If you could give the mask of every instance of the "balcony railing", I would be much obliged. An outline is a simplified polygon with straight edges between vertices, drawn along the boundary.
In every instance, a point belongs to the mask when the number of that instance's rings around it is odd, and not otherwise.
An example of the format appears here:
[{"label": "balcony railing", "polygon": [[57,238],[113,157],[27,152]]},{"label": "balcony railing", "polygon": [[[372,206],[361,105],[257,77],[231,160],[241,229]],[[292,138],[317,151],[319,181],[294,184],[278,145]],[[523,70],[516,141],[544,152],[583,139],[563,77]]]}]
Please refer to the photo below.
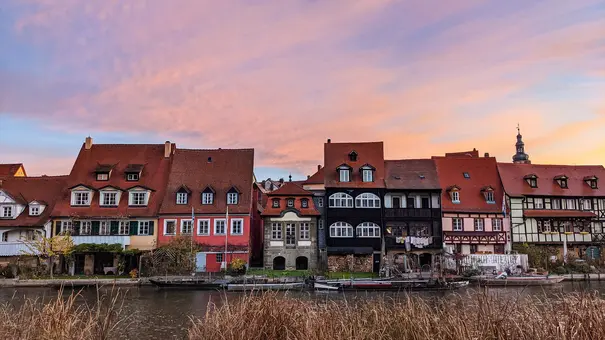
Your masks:
[{"label": "balcony railing", "polygon": [[72,236],[72,238],[74,245],[85,244],[121,244],[123,248],[127,245],[130,245],[130,236],[109,235],[107,236]]},{"label": "balcony railing", "polygon": [[29,254],[33,255],[37,254],[25,244],[21,242],[0,242],[0,256],[17,256]]},{"label": "balcony railing", "polygon": [[[427,236],[428,240],[428,244],[416,244],[410,243],[410,250],[433,249],[438,249],[442,248],[442,239],[440,236],[434,237]],[[406,249],[405,238],[406,237],[385,236],[385,245],[387,249]]]},{"label": "balcony railing", "polygon": [[388,218],[440,218],[441,216],[440,209],[418,208],[385,208],[385,217]]}]

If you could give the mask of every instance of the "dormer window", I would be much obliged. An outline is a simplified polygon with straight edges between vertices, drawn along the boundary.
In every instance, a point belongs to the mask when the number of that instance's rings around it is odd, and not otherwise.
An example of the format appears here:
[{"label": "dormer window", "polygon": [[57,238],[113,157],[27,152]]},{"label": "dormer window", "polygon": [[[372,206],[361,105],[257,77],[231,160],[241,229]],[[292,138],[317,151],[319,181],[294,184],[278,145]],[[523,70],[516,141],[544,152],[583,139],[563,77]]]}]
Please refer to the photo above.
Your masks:
[{"label": "dormer window", "polygon": [[279,208],[280,206],[280,200],[278,199],[273,199],[272,202],[272,207],[275,208]]},{"label": "dormer window", "polygon": [[86,206],[90,205],[90,200],[91,196],[89,191],[72,191],[72,202],[71,202],[73,206]]},{"label": "dormer window", "polygon": [[287,207],[292,208],[290,207],[294,207],[294,200],[293,198],[289,198],[288,200],[287,198]]},{"label": "dormer window", "polygon": [[148,194],[147,192],[131,192],[130,195],[130,200],[129,205],[134,206],[147,206]]},{"label": "dormer window", "polygon": [[351,167],[345,164],[343,164],[337,168],[339,175],[339,181],[342,182],[350,182],[351,180]]},{"label": "dormer window", "polygon": [[227,204],[230,205],[237,205],[239,202],[239,191],[234,187],[233,187],[228,191],[227,196]]},{"label": "dormer window", "polygon": [[128,174],[127,175],[127,181],[138,181],[139,179],[139,174],[134,173],[130,173]]},{"label": "dormer window", "polygon": [[590,188],[594,189],[598,189],[598,178],[595,176],[588,176],[584,178],[584,181],[588,184]]},{"label": "dormer window", "polygon": [[349,160],[352,162],[356,162],[357,161],[358,153],[357,155],[356,151],[351,151],[348,156],[349,156]]},{"label": "dormer window", "polygon": [[109,179],[109,173],[97,173],[97,181],[108,181]]},{"label": "dormer window", "polygon": [[466,179],[470,179],[470,174],[467,172],[463,172],[463,177]]},{"label": "dormer window", "polygon": [[215,192],[211,187],[207,187],[202,193],[202,204],[205,205],[210,205],[214,203],[214,196]]},{"label": "dormer window", "polygon": [[460,203],[460,192],[459,194],[460,188],[457,186],[455,185],[447,188],[447,192],[449,192],[450,197],[453,203]]},{"label": "dormer window", "polygon": [[141,172],[142,172],[144,165],[140,164],[129,164],[124,171],[126,175],[126,180],[129,181],[138,181],[140,177]]},{"label": "dormer window", "polygon": [[490,186],[486,186],[488,187],[483,187],[481,190],[487,203],[492,204],[496,203],[495,202],[495,200],[494,189]]},{"label": "dormer window", "polygon": [[568,188],[568,177],[564,175],[559,175],[554,177],[554,180],[558,183],[560,187],[564,189]]},{"label": "dormer window", "polygon": [[113,167],[113,165],[107,165],[99,164],[95,170],[96,176],[96,180],[99,181],[108,181],[110,177]]},{"label": "dormer window", "polygon": [[309,206],[309,204],[308,199],[302,199],[301,202],[301,208],[308,208]]},{"label": "dormer window", "polygon": [[36,205],[33,205],[29,207],[29,215],[32,216],[36,216],[40,215],[40,206]]},{"label": "dormer window", "polygon": [[9,218],[13,216],[13,207],[11,206],[4,206],[2,210],[2,217],[5,218]]},{"label": "dormer window", "polygon": [[537,182],[538,177],[534,174],[529,174],[524,177],[525,180],[531,188],[536,188],[538,187]]},{"label": "dormer window", "polygon": [[176,204],[183,205],[187,204],[188,200],[188,194],[185,192],[178,192],[177,195],[176,200]]},{"label": "dormer window", "polygon": [[360,168],[360,170],[362,174],[362,181],[365,182],[373,182],[374,180],[373,173],[374,175],[375,168],[372,166],[368,164],[366,164]]}]

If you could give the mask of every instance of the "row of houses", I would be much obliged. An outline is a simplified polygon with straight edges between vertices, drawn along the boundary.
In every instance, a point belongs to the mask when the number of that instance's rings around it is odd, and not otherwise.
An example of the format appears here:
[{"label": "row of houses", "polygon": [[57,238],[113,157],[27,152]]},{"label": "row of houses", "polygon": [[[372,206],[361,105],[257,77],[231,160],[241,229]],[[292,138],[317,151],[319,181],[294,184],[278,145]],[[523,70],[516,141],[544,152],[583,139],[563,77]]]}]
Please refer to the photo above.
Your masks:
[{"label": "row of houses", "polygon": [[[425,159],[385,160],[383,142],[357,143],[325,143],[323,165],[304,181],[257,181],[254,175],[254,151],[250,149],[191,150],[178,148],[172,143],[153,145],[96,145],[87,137],[69,175],[28,177],[22,165],[5,165],[0,168],[0,259],[22,254],[25,242],[40,233],[48,235],[71,234],[75,244],[117,244],[123,249],[152,250],[181,236],[191,237],[199,246],[197,268],[201,271],[218,271],[234,258],[239,258],[252,265],[276,269],[327,269],[333,271],[378,271],[386,263],[408,259],[417,268],[434,266],[438,253],[501,254],[510,252],[516,242],[564,248],[578,256],[599,256],[605,224],[605,190],[598,183],[605,175],[603,166],[538,165],[531,163],[519,132],[512,163],[499,163],[495,158],[477,151],[450,153]],[[115,258],[109,255],[82,254],[73,265],[73,273],[102,273],[106,267],[115,266]]]}]

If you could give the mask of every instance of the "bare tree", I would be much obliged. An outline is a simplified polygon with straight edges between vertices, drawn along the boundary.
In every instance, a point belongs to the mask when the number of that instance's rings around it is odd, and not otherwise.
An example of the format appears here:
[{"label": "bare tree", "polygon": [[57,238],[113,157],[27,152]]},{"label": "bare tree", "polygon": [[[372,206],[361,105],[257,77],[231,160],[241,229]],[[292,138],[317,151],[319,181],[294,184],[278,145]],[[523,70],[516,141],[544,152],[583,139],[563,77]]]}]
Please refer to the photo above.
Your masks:
[{"label": "bare tree", "polygon": [[50,273],[50,278],[54,279],[54,265],[56,257],[62,255],[69,255],[73,251],[74,245],[72,238],[68,235],[57,235],[49,237],[43,235],[39,235],[33,240],[22,242],[27,246],[28,250],[24,251],[24,255],[37,256],[39,259],[48,261]]}]

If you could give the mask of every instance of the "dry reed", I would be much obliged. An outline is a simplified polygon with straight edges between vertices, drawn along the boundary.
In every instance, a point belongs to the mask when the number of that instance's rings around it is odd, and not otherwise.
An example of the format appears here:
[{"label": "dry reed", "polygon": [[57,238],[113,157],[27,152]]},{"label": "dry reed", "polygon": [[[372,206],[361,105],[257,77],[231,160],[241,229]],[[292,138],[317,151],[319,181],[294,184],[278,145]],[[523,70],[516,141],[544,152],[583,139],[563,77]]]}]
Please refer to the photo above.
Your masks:
[{"label": "dry reed", "polygon": [[122,314],[124,299],[122,293],[114,289],[104,295],[98,289],[97,294],[97,301],[92,305],[78,301],[80,293],[75,292],[64,298],[61,290],[56,297],[47,302],[40,299],[26,299],[22,301],[16,300],[0,305],[0,339],[10,340],[14,339],[24,340],[37,339],[52,340],[67,339],[80,340],[97,339],[102,340],[115,338],[113,335],[118,325],[122,325],[128,320]]},{"label": "dry reed", "polygon": [[497,340],[511,339],[520,340],[557,339],[592,340],[605,339],[605,301],[597,294],[571,294],[555,298],[498,296],[484,292],[475,292],[462,295],[453,295],[437,299],[429,299],[405,295],[398,298],[365,298],[353,301],[318,301],[287,298],[270,292],[259,296],[247,296],[234,303],[211,307],[204,318],[194,320],[189,332],[189,339],[252,340],[281,339],[319,340],[406,339],[421,340],[425,339],[466,340],[490,339]]}]

